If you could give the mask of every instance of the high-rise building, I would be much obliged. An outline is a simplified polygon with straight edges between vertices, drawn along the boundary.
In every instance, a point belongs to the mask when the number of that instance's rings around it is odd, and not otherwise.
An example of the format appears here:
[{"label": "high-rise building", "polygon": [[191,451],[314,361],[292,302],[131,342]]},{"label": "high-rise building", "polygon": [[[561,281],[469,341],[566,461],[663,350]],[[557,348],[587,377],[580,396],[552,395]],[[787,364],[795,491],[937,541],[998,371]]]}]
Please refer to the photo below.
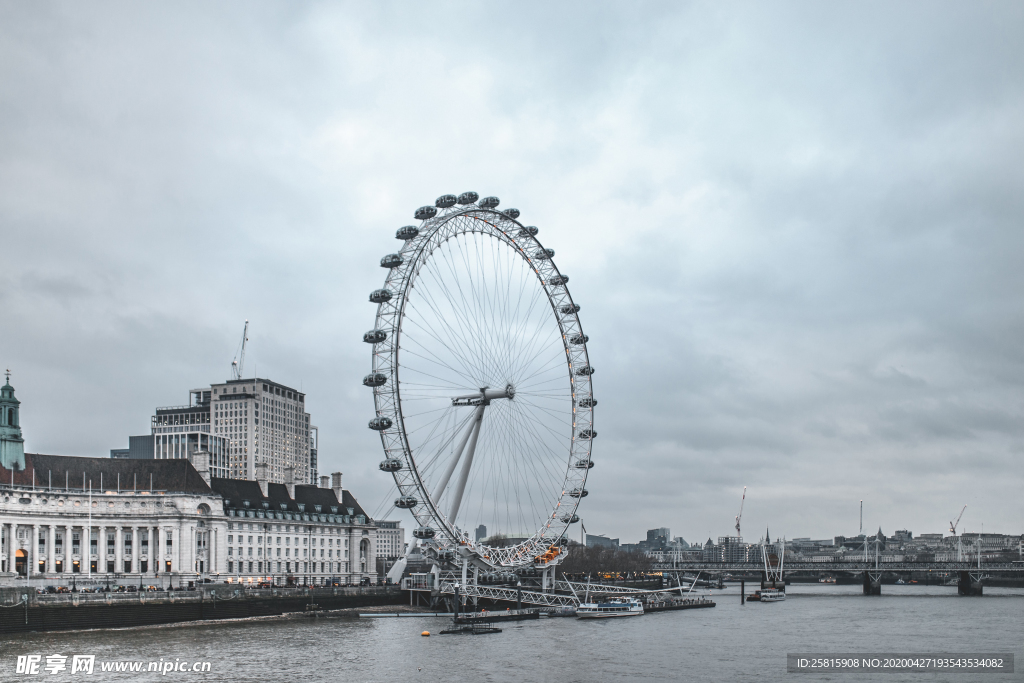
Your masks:
[{"label": "high-rise building", "polygon": [[[212,476],[226,478],[230,476],[229,441],[224,435],[214,433],[211,423],[209,399],[209,391],[193,390],[190,394],[189,404],[185,406],[158,407],[151,418],[152,458],[161,460],[172,459],[187,459],[192,462],[197,452],[209,452],[209,466]],[[130,437],[130,450],[133,437]],[[118,457],[112,451],[112,457]]]},{"label": "high-rise building", "polygon": [[[267,463],[269,481],[285,484],[285,471],[292,467],[299,481],[317,484],[317,428],[310,424],[310,416],[305,410],[305,394],[267,379],[254,378],[228,381],[190,391],[189,405],[158,408],[152,419],[153,457],[157,459],[192,458],[196,452],[209,452],[209,467],[213,477],[255,480],[257,463]],[[123,453],[112,452],[112,457],[124,457]]]},{"label": "high-rise building", "polygon": [[479,524],[475,531],[475,541],[478,542],[483,541],[487,536],[487,529],[485,525]]},{"label": "high-rise building", "polygon": [[254,378],[234,380],[212,385],[210,389],[208,411],[212,424],[212,434],[226,438],[228,442],[228,462],[229,478],[254,480],[256,463],[264,462],[268,464],[268,477],[271,482],[284,483],[286,468],[293,468],[306,481],[315,485],[317,480],[315,456],[317,431],[305,409],[305,394],[267,379]]}]

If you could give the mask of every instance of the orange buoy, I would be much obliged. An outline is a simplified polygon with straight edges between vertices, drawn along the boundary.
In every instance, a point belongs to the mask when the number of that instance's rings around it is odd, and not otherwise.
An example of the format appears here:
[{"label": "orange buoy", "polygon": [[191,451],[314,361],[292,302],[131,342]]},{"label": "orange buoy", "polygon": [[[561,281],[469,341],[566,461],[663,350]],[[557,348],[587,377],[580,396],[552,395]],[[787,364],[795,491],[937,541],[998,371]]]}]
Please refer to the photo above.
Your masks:
[{"label": "orange buoy", "polygon": [[421,636],[428,637],[430,636],[430,632],[428,631],[423,631],[421,634]]}]

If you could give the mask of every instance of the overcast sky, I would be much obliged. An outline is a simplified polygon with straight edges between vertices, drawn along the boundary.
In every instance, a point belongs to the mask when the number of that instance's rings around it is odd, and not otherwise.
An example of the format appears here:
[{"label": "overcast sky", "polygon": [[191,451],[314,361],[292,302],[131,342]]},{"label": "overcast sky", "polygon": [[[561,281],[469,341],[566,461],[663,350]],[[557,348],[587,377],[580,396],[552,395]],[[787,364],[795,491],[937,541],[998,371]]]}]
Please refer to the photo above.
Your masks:
[{"label": "overcast sky", "polygon": [[745,484],[744,537],[856,535],[859,499],[864,499],[865,527],[942,533],[964,503],[966,530],[1022,533],[1024,466],[1024,6],[1017,3],[378,3],[33,3],[0,1],[0,364],[12,370],[29,452],[102,456],[148,430],[153,407],[187,403],[189,389],[227,379],[245,318],[251,321],[246,370],[301,389],[320,435],[322,473],[338,469],[365,508],[387,517],[393,483],[379,471],[380,441],[365,425],[373,413],[372,394],[359,383],[371,362],[361,335],[374,321],[368,293],[383,283],[379,257],[396,249],[393,232],[438,195],[473,190],[519,208],[571,279],[596,373],[595,466],[580,513],[589,531],[635,541],[660,525],[691,541],[731,533]]}]

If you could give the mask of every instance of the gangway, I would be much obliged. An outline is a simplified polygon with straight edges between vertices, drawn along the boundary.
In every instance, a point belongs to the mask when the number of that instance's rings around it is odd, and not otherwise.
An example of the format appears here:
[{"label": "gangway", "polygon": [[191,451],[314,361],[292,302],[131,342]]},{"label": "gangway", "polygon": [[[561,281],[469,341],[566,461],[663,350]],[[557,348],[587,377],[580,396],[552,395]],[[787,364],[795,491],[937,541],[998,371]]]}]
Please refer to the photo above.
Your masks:
[{"label": "gangway", "polygon": [[[500,600],[513,603],[520,602],[533,605],[552,607],[578,607],[579,599],[572,594],[554,593],[546,593],[523,590],[516,588],[468,584],[464,585],[459,584],[459,594],[468,598],[485,598],[493,600]],[[443,581],[440,586],[440,593],[444,595],[456,595],[455,582]]]}]

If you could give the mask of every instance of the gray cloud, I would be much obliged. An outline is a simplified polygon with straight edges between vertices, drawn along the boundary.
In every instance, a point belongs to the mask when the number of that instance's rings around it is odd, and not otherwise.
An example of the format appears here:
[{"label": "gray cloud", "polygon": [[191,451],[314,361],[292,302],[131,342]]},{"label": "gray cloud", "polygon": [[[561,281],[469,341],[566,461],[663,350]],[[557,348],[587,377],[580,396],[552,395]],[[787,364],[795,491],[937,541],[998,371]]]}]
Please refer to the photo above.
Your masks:
[{"label": "gray cloud", "polygon": [[146,430],[153,406],[184,402],[187,389],[226,377],[244,318],[252,320],[250,369],[303,388],[322,437],[324,469],[337,469],[371,510],[391,495],[376,467],[380,445],[365,426],[373,404],[359,381],[370,361],[360,336],[373,320],[366,294],[383,280],[376,260],[394,248],[393,230],[438,194],[472,189],[498,195],[540,228],[583,307],[600,403],[593,475],[583,513],[589,529],[631,539],[664,524],[690,539],[729,533],[742,486],[750,485],[746,529],[815,536],[856,531],[857,500],[865,498],[869,524],[938,532],[965,501],[967,529],[1020,531],[1024,306],[1022,208],[1022,9],[1011,5],[733,6],[659,4],[371,5],[306,4],[168,5],[0,4],[0,362],[13,368],[31,451],[99,455]]}]

